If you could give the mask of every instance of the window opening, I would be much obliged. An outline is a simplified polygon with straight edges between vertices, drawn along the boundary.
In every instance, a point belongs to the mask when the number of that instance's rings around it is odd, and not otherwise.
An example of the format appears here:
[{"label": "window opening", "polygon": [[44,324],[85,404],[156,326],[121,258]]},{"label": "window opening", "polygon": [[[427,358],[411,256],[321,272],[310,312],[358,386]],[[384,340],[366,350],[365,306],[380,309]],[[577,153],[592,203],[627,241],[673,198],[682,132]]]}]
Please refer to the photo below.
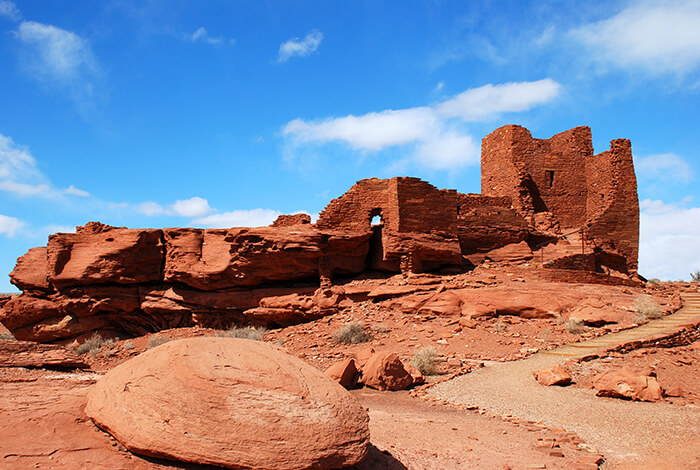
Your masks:
[{"label": "window opening", "polygon": [[554,175],[554,171],[552,170],[546,170],[546,179],[548,183],[548,187],[551,188],[553,187]]}]

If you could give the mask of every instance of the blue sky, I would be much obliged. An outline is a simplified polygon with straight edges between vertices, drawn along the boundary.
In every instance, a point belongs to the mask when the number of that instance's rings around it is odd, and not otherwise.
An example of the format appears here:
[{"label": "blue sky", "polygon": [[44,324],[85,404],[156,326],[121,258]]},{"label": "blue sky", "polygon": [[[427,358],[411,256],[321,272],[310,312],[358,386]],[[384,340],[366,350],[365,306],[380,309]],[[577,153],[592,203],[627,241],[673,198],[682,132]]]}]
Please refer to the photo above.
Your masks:
[{"label": "blue sky", "polygon": [[635,157],[642,211],[640,274],[665,279],[689,278],[690,272],[700,268],[700,118],[700,2],[446,1],[103,1],[0,1],[0,291],[14,291],[6,275],[27,248],[46,244],[47,235],[95,220],[128,227],[268,225],[279,213],[316,213],[360,178],[408,175],[424,178],[439,187],[478,193],[480,140],[499,126],[513,123],[528,127],[535,137],[544,138],[578,125],[591,125],[596,153],[606,150],[612,138],[630,138]]}]

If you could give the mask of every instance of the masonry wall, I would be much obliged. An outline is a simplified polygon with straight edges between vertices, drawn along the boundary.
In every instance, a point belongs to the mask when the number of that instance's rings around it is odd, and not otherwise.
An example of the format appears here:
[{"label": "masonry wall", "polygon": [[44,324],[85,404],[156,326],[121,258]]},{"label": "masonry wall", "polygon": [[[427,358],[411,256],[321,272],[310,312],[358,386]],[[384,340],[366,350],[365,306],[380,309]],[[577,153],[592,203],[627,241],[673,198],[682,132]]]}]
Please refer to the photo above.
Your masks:
[{"label": "masonry wall", "polygon": [[399,213],[397,193],[397,178],[389,180],[383,180],[376,178],[359,180],[348,192],[330,202],[326,208],[320,213],[316,226],[321,229],[329,229],[367,231],[371,228],[371,220],[376,215],[380,215],[385,227],[391,230],[399,231]]},{"label": "masonry wall", "polygon": [[458,194],[456,190],[439,190],[430,184],[417,178],[397,178],[399,217],[398,232],[436,232],[455,233],[457,220]]},{"label": "masonry wall", "polygon": [[[611,141],[611,149],[598,155],[591,159],[587,169],[588,179],[591,189],[588,204],[591,215],[586,222],[588,242],[595,247],[607,251],[618,252],[626,258],[628,272],[636,272],[638,263],[639,225],[639,204],[630,141],[626,139],[619,139]],[[600,196],[601,202],[597,201]]]},{"label": "masonry wall", "polygon": [[498,197],[473,194],[464,194],[458,193],[458,212],[457,216],[458,234],[462,253],[466,255],[478,252],[485,252],[512,243],[517,243],[526,239],[528,234],[528,223],[512,206],[510,198],[506,196]]},{"label": "masonry wall", "polygon": [[484,139],[482,145],[482,193],[486,195],[506,195],[512,198],[514,206],[527,218],[538,212],[552,212],[559,221],[563,230],[580,226],[586,220],[587,186],[585,177],[586,159],[593,155],[590,127],[579,127],[560,133],[548,139],[534,139],[528,130],[520,126],[505,126],[498,129]]}]

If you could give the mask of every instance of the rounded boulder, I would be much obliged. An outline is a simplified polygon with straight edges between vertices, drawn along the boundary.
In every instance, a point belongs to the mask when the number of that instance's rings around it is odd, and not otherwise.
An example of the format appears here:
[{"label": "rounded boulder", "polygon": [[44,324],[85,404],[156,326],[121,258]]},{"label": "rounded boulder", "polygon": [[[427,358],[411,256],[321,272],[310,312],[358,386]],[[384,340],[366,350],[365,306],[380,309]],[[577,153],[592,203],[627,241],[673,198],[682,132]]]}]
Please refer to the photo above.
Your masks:
[{"label": "rounded boulder", "polygon": [[366,456],[369,440],[369,418],[361,404],[342,387],[317,369],[269,344],[245,339],[200,337],[170,342],[148,351],[112,369],[89,391],[86,411],[96,424],[111,434],[128,449],[137,454],[199,464],[207,464],[239,469],[327,469],[357,464]]}]

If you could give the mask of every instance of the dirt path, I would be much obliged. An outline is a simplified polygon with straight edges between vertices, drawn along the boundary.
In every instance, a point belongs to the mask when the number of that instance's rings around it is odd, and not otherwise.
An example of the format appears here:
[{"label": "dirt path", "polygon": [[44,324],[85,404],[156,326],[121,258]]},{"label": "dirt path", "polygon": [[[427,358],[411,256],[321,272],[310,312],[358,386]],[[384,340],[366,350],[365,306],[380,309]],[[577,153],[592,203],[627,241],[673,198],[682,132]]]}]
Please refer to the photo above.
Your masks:
[{"label": "dirt path", "polygon": [[524,360],[506,363],[494,363],[474,372],[435,386],[429,391],[430,395],[453,403],[476,406],[489,412],[503,415],[507,414],[523,419],[541,421],[550,426],[561,428],[578,433],[587,443],[606,456],[608,468],[700,468],[700,409],[692,406],[680,407],[666,404],[642,403],[596,397],[592,390],[541,386],[533,379],[532,371],[557,364],[568,358],[584,357],[594,351],[611,347],[620,343],[643,340],[678,328],[683,325],[700,323],[700,293],[683,295],[685,307],[674,314],[633,329],[566,346],[534,355]]}]

